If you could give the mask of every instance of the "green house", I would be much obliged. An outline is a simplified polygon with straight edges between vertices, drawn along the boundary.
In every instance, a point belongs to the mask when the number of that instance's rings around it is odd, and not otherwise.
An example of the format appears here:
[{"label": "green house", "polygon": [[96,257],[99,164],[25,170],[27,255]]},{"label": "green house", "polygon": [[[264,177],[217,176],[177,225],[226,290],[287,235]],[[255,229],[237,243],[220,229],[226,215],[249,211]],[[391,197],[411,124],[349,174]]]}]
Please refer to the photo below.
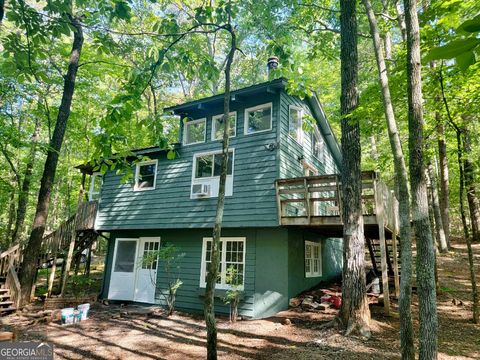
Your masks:
[{"label": "green house", "polygon": [[[304,99],[286,94],[286,78],[271,81],[231,92],[231,135],[222,240],[221,265],[222,275],[216,286],[217,313],[228,313],[229,309],[221,299],[230,286],[225,274],[227,268],[235,268],[240,275],[243,294],[239,309],[241,315],[252,318],[266,317],[287,308],[290,298],[322,281],[327,281],[340,276],[342,265],[342,240],[319,227],[281,225],[281,216],[291,214],[300,218],[339,209],[334,202],[306,209],[296,200],[286,200],[291,206],[283,208],[279,201],[278,179],[313,179],[323,174],[336,174],[341,160],[340,150],[316,96]],[[148,303],[162,303],[160,293],[166,291],[168,279],[160,263],[153,269],[141,265],[141,257],[165,244],[173,244],[185,254],[180,261],[180,278],[183,283],[177,294],[176,308],[193,312],[202,312],[206,273],[218,192],[222,125],[220,120],[223,109],[223,94],[172,107],[168,110],[179,116],[181,140],[176,148],[177,156],[172,160],[167,159],[166,152],[154,147],[135,151],[151,159],[135,165],[135,182],[125,185],[114,172],[107,172],[103,177],[95,226],[96,230],[110,233],[102,296],[107,299]],[[315,120],[310,131],[303,130],[307,118]]]}]

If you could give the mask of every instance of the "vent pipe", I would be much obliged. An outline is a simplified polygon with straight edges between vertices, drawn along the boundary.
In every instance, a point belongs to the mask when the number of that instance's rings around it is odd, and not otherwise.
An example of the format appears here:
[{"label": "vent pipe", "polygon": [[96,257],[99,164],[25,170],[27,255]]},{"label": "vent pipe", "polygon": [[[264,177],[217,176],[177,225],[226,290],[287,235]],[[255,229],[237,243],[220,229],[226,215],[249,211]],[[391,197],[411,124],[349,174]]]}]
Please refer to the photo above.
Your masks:
[{"label": "vent pipe", "polygon": [[272,56],[268,58],[267,64],[268,76],[268,80],[272,80],[274,71],[278,68],[279,64],[279,60],[278,57],[274,56]]}]

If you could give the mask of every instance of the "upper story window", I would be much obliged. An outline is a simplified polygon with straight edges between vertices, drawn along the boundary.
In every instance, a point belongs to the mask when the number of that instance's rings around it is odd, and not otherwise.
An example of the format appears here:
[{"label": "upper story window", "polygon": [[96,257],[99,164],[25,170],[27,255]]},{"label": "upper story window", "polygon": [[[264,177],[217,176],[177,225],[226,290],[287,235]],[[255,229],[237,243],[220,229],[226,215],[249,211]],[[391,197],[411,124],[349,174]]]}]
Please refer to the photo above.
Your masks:
[{"label": "upper story window", "polygon": [[320,162],[324,163],[325,161],[325,143],[323,138],[318,128],[316,126],[314,130],[312,133],[312,148],[313,154]]},{"label": "upper story window", "polygon": [[297,142],[301,144],[303,139],[303,131],[302,127],[303,119],[303,111],[304,110],[299,107],[294,106],[290,106],[289,109],[289,135],[297,141]]},{"label": "upper story window", "polygon": [[100,198],[100,194],[101,188],[103,182],[103,178],[100,172],[96,172],[91,175],[91,181],[89,191],[89,201],[95,201],[99,199]]},{"label": "upper story window", "polygon": [[150,190],[155,189],[156,182],[157,168],[158,160],[150,160],[138,163],[137,163],[136,167],[135,178],[135,183],[134,190],[139,191]]},{"label": "upper story window", "polygon": [[245,117],[244,134],[251,134],[259,132],[268,131],[272,129],[272,103],[265,104],[246,109],[245,112]]},{"label": "upper story window", "polygon": [[321,254],[320,243],[308,241],[305,241],[305,277],[318,277],[322,276],[322,271]]},{"label": "upper story window", "polygon": [[[243,290],[244,284],[245,262],[245,238],[222,238],[220,240],[220,245],[219,250],[220,254],[219,273],[216,288],[223,289],[228,289],[234,286],[236,286]],[[202,255],[201,270],[200,287],[206,287],[206,279],[208,272],[208,268],[211,261],[212,238],[204,238],[203,241]]]},{"label": "upper story window", "polygon": [[[219,140],[223,139],[224,124],[223,119],[223,114],[212,116],[212,140]],[[229,115],[229,137],[236,137],[236,127],[237,113],[232,111]]]},{"label": "upper story window", "polygon": [[206,132],[206,118],[196,120],[188,121],[184,122],[184,128],[183,145],[187,145],[205,142]]},{"label": "upper story window", "polygon": [[[205,153],[195,154],[193,160],[193,169],[191,193],[191,198],[197,198],[214,197],[218,196],[219,181],[223,156],[220,151]],[[232,148],[229,152],[227,168],[227,176],[225,194],[227,196],[231,196],[233,192],[233,174],[234,152]]]}]

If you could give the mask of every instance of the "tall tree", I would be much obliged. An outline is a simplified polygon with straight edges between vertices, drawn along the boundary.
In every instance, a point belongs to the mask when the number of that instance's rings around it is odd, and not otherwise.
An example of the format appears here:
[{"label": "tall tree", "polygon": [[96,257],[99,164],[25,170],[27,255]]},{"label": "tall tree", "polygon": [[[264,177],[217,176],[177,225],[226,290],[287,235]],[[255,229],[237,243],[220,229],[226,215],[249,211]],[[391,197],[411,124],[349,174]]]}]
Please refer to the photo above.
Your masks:
[{"label": "tall tree", "polygon": [[204,312],[207,330],[207,359],[212,360],[217,360],[217,331],[214,306],[214,299],[215,287],[218,276],[218,268],[220,260],[220,243],[225,201],[225,190],[228,166],[229,148],[229,134],[230,108],[231,68],[237,48],[236,34],[231,22],[230,7],[231,3],[229,1],[227,12],[227,23],[221,27],[230,33],[231,40],[224,70],[225,78],[225,90],[223,100],[223,122],[222,157],[221,170],[219,182],[219,189],[213,233],[211,256],[206,282],[206,287],[204,305]]},{"label": "tall tree", "polygon": [[448,249],[450,247],[450,216],[449,212],[450,200],[449,177],[449,172],[447,152],[447,146],[445,134],[445,125],[440,117],[438,110],[435,114],[437,122],[438,151],[439,157],[439,166],[440,182],[439,186],[440,190],[440,207],[446,240]]},{"label": "tall tree", "polygon": [[420,326],[419,335],[419,359],[437,359],[437,332],[438,326],[436,302],[435,268],[435,257],[434,246],[430,227],[428,209],[428,200],[424,161],[424,126],[422,102],[423,101],[422,88],[420,46],[420,34],[416,0],[404,0],[407,46],[407,84],[408,108],[410,175],[412,198],[412,218],[417,244],[417,256],[416,263]]},{"label": "tall tree", "polygon": [[[394,160],[395,179],[395,183],[398,190],[400,226],[400,239],[402,271],[399,303],[400,319],[400,328],[401,350],[403,359],[415,359],[415,352],[413,340],[413,328],[411,316],[411,289],[412,267],[411,232],[410,221],[410,196],[408,186],[408,176],[406,164],[394,111],[393,103],[391,98],[389,82],[388,71],[383,53],[379,27],[370,0],[363,0],[370,26],[370,32],[372,36],[384,108],[385,115],[391,148]],[[389,47],[387,38],[387,48]]]},{"label": "tall tree", "polygon": [[356,2],[352,0],[340,0],[341,47],[341,130],[342,166],[341,170],[343,217],[344,224],[343,233],[343,268],[342,305],[338,317],[342,325],[346,330],[346,335],[357,333],[367,337],[371,336],[370,329],[370,312],[366,295],[366,282],[364,264],[365,244],[361,194],[362,188],[360,163],[361,159],[360,132],[359,118],[355,114],[358,104],[358,91],[357,87],[358,75],[357,29]]},{"label": "tall tree", "polygon": [[63,142],[67,124],[70,114],[77,73],[84,39],[82,26],[79,19],[74,14],[66,14],[70,25],[73,27],[73,40],[67,72],[65,76],[62,98],[60,104],[54,131],[52,136],[41,180],[35,215],[29,240],[24,252],[24,258],[20,274],[21,290],[22,304],[29,303],[37,269],[37,258],[40,251],[42,240],[44,234],[52,190],[59,157],[59,153]]}]

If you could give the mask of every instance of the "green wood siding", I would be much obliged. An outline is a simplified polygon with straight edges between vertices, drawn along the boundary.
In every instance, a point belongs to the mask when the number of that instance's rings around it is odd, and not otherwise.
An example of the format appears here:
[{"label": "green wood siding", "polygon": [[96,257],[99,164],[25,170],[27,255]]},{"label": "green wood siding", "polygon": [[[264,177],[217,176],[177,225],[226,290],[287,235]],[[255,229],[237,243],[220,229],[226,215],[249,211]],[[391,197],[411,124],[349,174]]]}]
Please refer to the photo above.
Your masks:
[{"label": "green wood siding", "polygon": [[[147,191],[134,192],[131,184],[120,184],[120,177],[111,172],[105,174],[95,228],[105,231],[119,229],[198,228],[213,227],[217,198],[203,199],[190,199],[193,158],[195,153],[221,150],[221,141],[211,141],[212,116],[217,115],[218,111],[213,112],[207,116],[206,139],[205,143],[179,147],[177,159],[167,160],[164,154],[152,154],[150,158],[158,158],[156,189]],[[278,226],[274,182],[278,176],[277,151],[267,149],[268,144],[277,144],[277,128],[279,109],[279,95],[264,93],[253,100],[232,106],[232,111],[237,111],[237,136],[230,141],[230,148],[235,149],[233,181],[233,195],[226,198],[223,227]],[[272,130],[256,134],[244,135],[244,109],[272,101]]]},{"label": "green wood siding", "polygon": [[[342,239],[334,238],[326,238],[317,233],[305,230],[301,230],[289,229],[288,237],[289,245],[288,270],[288,297],[291,298],[296,296],[303,291],[313,287],[317,285],[321,282],[325,282],[341,276],[342,268]],[[311,277],[307,278],[305,275],[305,241],[320,242],[322,261],[321,259],[322,272],[322,276],[318,277]]]},{"label": "green wood siding", "polygon": [[332,174],[337,172],[331,153],[325,142],[325,158],[323,163],[318,160],[313,154],[311,136],[311,132],[304,132],[304,136],[302,144],[300,144],[288,134],[289,126],[289,107],[294,106],[302,108],[306,115],[312,116],[311,110],[306,102],[297,97],[291,96],[282,91],[280,95],[280,114],[281,112],[279,131],[280,129],[280,149],[279,170],[280,178],[288,178],[304,176],[304,170],[298,159],[302,157],[310,164],[317,168],[319,174]]}]

